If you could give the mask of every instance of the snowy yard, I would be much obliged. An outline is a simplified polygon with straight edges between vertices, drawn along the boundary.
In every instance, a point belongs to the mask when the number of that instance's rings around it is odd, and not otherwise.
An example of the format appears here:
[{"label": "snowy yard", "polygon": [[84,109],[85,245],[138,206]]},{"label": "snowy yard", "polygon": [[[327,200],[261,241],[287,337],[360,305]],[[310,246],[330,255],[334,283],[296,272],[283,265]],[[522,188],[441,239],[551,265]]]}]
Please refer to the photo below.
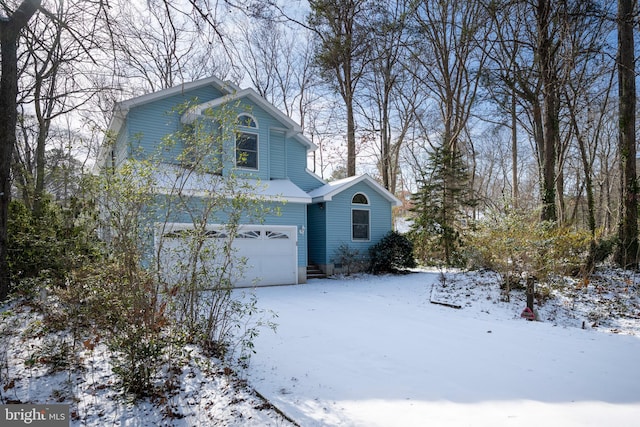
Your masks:
[{"label": "snowy yard", "polygon": [[[540,311],[541,322],[529,322],[520,318],[524,301],[501,302],[495,276],[474,274],[441,282],[438,272],[422,272],[402,276],[364,277],[345,280],[313,280],[303,286],[262,288],[256,290],[261,307],[278,312],[278,333],[264,331],[256,342],[257,355],[253,358],[248,377],[251,385],[302,426],[615,426],[636,426],[640,417],[640,327],[637,283],[604,296],[595,287],[591,299],[602,298],[596,305],[584,304],[583,299],[590,291],[577,291],[572,301],[564,299],[551,300]],[[598,309],[617,299],[625,298],[631,316],[609,316]],[[430,303],[432,285],[436,286],[434,298],[462,304],[459,310]]]},{"label": "snowy yard", "polygon": [[[569,283],[539,309],[540,322],[529,322],[519,317],[524,305],[522,291],[513,291],[511,302],[503,302],[496,276],[490,273],[448,273],[443,277],[438,271],[421,271],[401,276],[358,276],[341,279],[319,279],[300,286],[256,288],[259,307],[277,313],[278,332],[265,329],[255,341],[256,353],[247,370],[232,376],[213,360],[189,355],[198,351],[184,348],[185,366],[169,389],[163,377],[158,379],[166,395],[133,405],[117,397],[106,345],[80,345],[81,368],[50,373],[52,360],[42,360],[43,348],[65,342],[63,335],[45,335],[43,323],[28,307],[5,306],[1,319],[0,374],[2,403],[71,403],[72,426],[294,426],[259,396],[265,397],[299,426],[492,426],[636,426],[640,413],[640,278],[624,272],[607,272],[587,283]],[[461,310],[430,303],[430,299],[460,305]],[[238,298],[248,290],[237,290]]]}]

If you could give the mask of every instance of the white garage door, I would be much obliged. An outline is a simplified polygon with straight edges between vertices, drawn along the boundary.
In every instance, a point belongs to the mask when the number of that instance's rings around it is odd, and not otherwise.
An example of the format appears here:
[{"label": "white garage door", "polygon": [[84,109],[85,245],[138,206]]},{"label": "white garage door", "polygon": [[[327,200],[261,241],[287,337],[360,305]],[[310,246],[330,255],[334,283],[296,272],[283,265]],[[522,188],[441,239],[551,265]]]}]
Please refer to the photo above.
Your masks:
[{"label": "white garage door", "polygon": [[[248,286],[261,286],[291,284],[296,284],[298,276],[297,269],[297,226],[242,225],[233,240],[234,258],[246,260],[243,276],[233,278],[233,285],[237,287]],[[162,268],[167,272],[173,270],[188,253],[185,247],[187,231],[191,228],[188,224],[172,224],[168,231],[163,234],[162,250],[160,255]],[[211,225],[208,228],[206,248],[208,243],[216,245],[215,239],[225,236],[222,226]],[[176,274],[164,274],[169,277]]]}]

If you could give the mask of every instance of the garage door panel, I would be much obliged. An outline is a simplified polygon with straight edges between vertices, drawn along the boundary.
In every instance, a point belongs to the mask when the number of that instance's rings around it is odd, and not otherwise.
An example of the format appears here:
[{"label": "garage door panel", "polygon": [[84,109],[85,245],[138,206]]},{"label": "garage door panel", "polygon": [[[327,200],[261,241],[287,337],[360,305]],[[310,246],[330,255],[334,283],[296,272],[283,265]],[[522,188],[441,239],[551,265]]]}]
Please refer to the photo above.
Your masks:
[{"label": "garage door panel", "polygon": [[[234,286],[260,286],[297,283],[297,227],[289,226],[243,225],[235,236],[232,246],[235,252],[234,258],[247,260],[244,269],[244,277],[235,280]],[[188,253],[185,241],[186,232],[178,233],[171,231],[165,234],[161,264],[168,270],[177,265],[178,261]],[[210,238],[205,241],[205,247],[215,246],[215,237],[225,237],[222,226],[211,226],[212,230],[207,233]],[[180,230],[188,230],[189,224],[175,224],[174,226]],[[216,259],[209,261],[211,271],[215,267]]]}]

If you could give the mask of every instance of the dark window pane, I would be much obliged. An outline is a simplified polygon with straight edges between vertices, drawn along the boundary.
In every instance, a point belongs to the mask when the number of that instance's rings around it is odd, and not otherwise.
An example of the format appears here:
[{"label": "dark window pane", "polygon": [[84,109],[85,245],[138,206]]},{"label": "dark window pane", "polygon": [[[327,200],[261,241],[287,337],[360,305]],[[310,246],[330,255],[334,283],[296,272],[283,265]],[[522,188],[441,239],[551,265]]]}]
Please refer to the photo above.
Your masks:
[{"label": "dark window pane", "polygon": [[369,240],[369,210],[352,210],[352,240]]},{"label": "dark window pane", "polygon": [[363,194],[360,193],[353,196],[352,203],[355,204],[368,204],[368,200],[366,196]]},{"label": "dark window pane", "polygon": [[258,140],[257,135],[245,133],[239,133],[236,138],[236,162],[237,166],[257,169],[258,153]]},{"label": "dark window pane", "polygon": [[238,118],[238,123],[240,126],[251,127],[257,127],[256,123],[255,122],[250,116],[246,115],[240,115]]}]

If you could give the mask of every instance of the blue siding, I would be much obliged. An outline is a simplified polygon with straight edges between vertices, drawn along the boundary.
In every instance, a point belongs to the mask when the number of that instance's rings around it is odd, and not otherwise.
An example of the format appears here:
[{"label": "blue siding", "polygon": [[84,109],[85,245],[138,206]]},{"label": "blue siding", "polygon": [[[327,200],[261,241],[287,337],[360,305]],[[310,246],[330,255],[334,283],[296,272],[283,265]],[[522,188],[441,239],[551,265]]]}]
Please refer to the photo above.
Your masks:
[{"label": "blue siding", "polygon": [[[370,246],[376,243],[392,228],[391,203],[365,182],[361,182],[335,195],[332,201],[324,203],[322,210],[318,204],[311,205],[292,203],[284,204],[266,203],[269,207],[278,208],[279,214],[271,213],[260,220],[245,214],[242,223],[298,226],[298,236],[298,266],[305,267],[308,261],[322,265],[331,264],[339,246],[344,244],[365,254]],[[282,130],[282,124],[268,112],[248,99],[232,104],[236,114],[250,113],[257,123],[257,129],[245,129],[258,134],[258,169],[235,169],[235,141],[233,137],[225,141],[225,175],[233,170],[239,176],[263,180],[287,178],[303,190],[308,192],[325,184],[322,180],[307,171],[307,147],[297,139],[288,137]],[[163,138],[181,129],[180,116],[174,109],[183,103],[196,100],[201,103],[219,98],[223,94],[213,86],[207,86],[131,108],[126,121],[118,136],[115,153],[119,162],[130,156],[144,156],[161,155],[164,162],[173,163],[184,148],[180,143],[168,150],[161,151]],[[352,196],[358,192],[365,193],[371,203],[367,206],[359,205],[354,207],[370,210],[370,242],[352,241]],[[191,224],[192,219],[186,210],[175,210],[166,221]],[[222,224],[228,220],[223,212],[214,212],[209,219],[210,223]],[[202,204],[202,199],[193,196],[188,203],[195,208]],[[167,212],[160,209],[155,212],[155,217],[163,221]]]},{"label": "blue siding", "polygon": [[270,179],[282,179],[286,178],[286,174],[285,170],[286,166],[285,145],[285,140],[283,132],[272,131],[270,134],[269,145],[269,157],[270,161],[269,165],[270,171]]},{"label": "blue siding", "polygon": [[160,154],[169,162],[173,162],[184,147],[177,146],[171,151],[159,153],[162,141],[164,137],[180,129],[180,114],[174,109],[187,102],[203,102],[223,95],[212,86],[208,86],[134,107],[129,112],[127,120],[128,124],[127,137],[132,150],[131,154],[142,157]]},{"label": "blue siding", "polygon": [[[392,229],[391,203],[366,183],[361,182],[334,196],[332,201],[326,203],[327,229],[326,258],[328,262],[332,262],[338,248],[341,244],[345,244],[364,255],[368,254],[368,249],[377,242]],[[370,241],[352,241],[352,208],[370,210]],[[363,193],[369,198],[369,205],[352,205],[351,200],[356,193]]]},{"label": "blue siding", "polygon": [[[159,155],[168,163],[174,163],[184,147],[181,143],[168,150],[161,150],[163,138],[181,129],[180,116],[175,110],[179,105],[196,100],[201,103],[221,96],[220,92],[212,86],[191,91],[134,107],[129,111],[125,127],[121,131],[120,140],[124,139],[128,154],[139,158]],[[238,114],[249,113],[257,120],[258,128],[254,130],[258,137],[258,170],[248,169],[235,170],[239,175],[266,180],[273,178],[288,178],[302,189],[308,191],[319,187],[325,183],[307,172],[307,148],[300,142],[292,138],[285,138],[283,133],[275,129],[281,128],[281,124],[261,107],[247,100],[243,100],[233,107]],[[225,144],[225,151],[230,154],[226,157],[225,174],[235,167],[235,140],[228,140]]]},{"label": "blue siding", "polygon": [[324,185],[325,183],[314,176],[307,171],[307,148],[296,140],[290,138],[287,142],[287,149],[286,153],[287,157],[287,175],[290,180],[305,191],[310,191]]},{"label": "blue siding", "polygon": [[320,204],[313,204],[308,207],[307,231],[309,242],[308,255],[310,263],[319,265],[323,265],[327,264],[327,253],[326,240],[325,238],[327,225],[325,204],[322,204],[322,209]]},{"label": "blue siding", "polygon": [[[128,135],[128,131],[126,123],[123,127],[123,132],[122,130],[116,141],[115,147],[113,147],[115,158],[115,165],[118,166],[122,164],[130,154],[129,152]],[[107,162],[111,167],[111,159],[108,159]],[[111,154],[108,156],[111,157]]]}]

